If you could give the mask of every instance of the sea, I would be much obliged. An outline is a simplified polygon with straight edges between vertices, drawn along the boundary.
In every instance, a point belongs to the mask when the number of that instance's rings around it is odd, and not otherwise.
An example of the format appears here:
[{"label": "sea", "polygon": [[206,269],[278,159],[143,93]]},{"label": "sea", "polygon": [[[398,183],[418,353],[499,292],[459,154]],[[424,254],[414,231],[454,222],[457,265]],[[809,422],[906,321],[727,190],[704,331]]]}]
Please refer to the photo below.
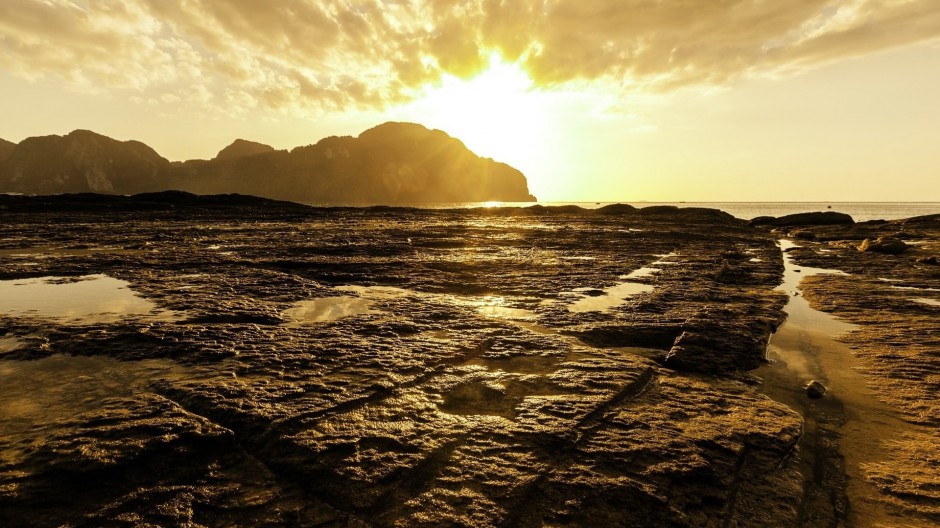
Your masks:
[{"label": "sea", "polygon": [[[804,212],[833,211],[849,214],[857,222],[873,220],[892,220],[927,215],[940,214],[940,202],[626,202],[638,208],[656,205],[671,205],[679,207],[702,207],[719,209],[739,218],[748,220],[760,216],[780,216]],[[595,202],[574,204],[587,208],[596,208],[607,204]],[[542,205],[556,205],[550,202]]]},{"label": "sea", "polygon": [[[940,202],[537,202],[538,205],[549,206],[575,205],[587,209],[592,209],[615,203],[626,203],[638,208],[662,205],[682,207],[701,207],[719,209],[739,218],[747,220],[760,216],[779,216],[805,212],[834,211],[849,214],[857,222],[876,220],[892,220],[927,215],[940,214]],[[457,203],[415,204],[414,207],[436,209],[493,207],[529,207],[536,204],[532,202],[455,202]]]}]

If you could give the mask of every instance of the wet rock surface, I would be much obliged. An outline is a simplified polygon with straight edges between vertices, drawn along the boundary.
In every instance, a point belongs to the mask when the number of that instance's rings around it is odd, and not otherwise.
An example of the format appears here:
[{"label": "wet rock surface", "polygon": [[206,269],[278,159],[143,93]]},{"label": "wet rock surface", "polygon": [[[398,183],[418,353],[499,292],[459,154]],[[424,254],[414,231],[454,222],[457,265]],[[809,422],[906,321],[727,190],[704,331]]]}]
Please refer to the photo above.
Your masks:
[{"label": "wet rock surface", "polygon": [[870,251],[894,255],[900,254],[910,248],[904,241],[897,238],[885,237],[880,237],[874,241],[866,238],[858,247],[858,251]]},{"label": "wet rock surface", "polygon": [[812,399],[818,399],[824,396],[828,390],[826,386],[817,380],[812,380],[806,384],[805,389],[807,396]]},{"label": "wet rock surface", "polygon": [[[22,389],[0,395],[0,517],[15,526],[225,525],[258,526],[795,526],[812,517],[797,456],[804,422],[798,413],[760,393],[748,371],[761,363],[768,338],[783,320],[786,295],[776,290],[784,266],[772,234],[712,210],[609,208],[599,213],[570,208],[452,210],[296,208],[268,203],[227,207],[122,208],[105,216],[83,206],[0,210],[0,282],[11,293],[18,282],[40,279],[63,289],[61,302],[69,302],[69,281],[102,274],[128,283],[126,288],[154,305],[153,311],[121,312],[104,322],[52,319],[41,312],[0,313],[0,379]],[[902,491],[886,469],[872,468],[873,479]]]},{"label": "wet rock surface", "polygon": [[[849,352],[851,363],[843,366],[845,373],[830,372],[842,386],[841,391],[828,393],[820,402],[831,402],[815,409],[820,423],[827,423],[820,438],[828,436],[849,477],[849,518],[859,525],[884,526],[936,526],[940,521],[940,434],[940,353],[940,271],[932,263],[940,252],[940,214],[900,220],[863,222],[852,225],[812,226],[816,240],[801,240],[786,253],[796,264],[842,272],[808,277],[799,284],[803,295],[813,307],[854,325],[837,335],[838,342]],[[872,241],[888,241],[904,251],[877,251]],[[865,240],[868,251],[858,251]]]}]

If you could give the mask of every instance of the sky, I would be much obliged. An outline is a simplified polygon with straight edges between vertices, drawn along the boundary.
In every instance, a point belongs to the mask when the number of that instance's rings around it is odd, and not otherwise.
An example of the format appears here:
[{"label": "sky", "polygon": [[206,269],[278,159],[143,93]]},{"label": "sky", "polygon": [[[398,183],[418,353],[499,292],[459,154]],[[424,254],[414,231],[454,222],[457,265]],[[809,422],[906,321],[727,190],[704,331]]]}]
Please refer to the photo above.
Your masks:
[{"label": "sky", "polygon": [[352,1],[348,0],[1,0],[0,17],[0,137],[17,143],[26,137],[89,129],[115,138],[142,140],[170,160],[210,158],[237,137],[289,149],[333,135],[355,135],[384,121],[409,121],[440,129],[462,140],[475,153],[511,164],[527,175],[530,191],[543,201],[940,201],[940,3],[936,0],[482,0],[451,2],[436,0]]}]

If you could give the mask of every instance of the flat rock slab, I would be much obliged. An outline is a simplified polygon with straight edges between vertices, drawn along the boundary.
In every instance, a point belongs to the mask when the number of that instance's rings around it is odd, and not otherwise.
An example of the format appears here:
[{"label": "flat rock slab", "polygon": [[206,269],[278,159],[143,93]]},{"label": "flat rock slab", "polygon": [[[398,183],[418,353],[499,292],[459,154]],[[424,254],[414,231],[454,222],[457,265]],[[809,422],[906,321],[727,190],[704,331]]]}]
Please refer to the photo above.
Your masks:
[{"label": "flat rock slab", "polygon": [[[619,209],[595,213],[574,208],[456,210],[280,208],[272,203],[189,210],[123,210],[106,217],[56,202],[54,210],[0,211],[0,281],[42,280],[61,285],[62,302],[69,303],[68,279],[106,274],[155,306],[153,313],[121,313],[104,322],[56,319],[41,312],[0,314],[0,382],[32,378],[38,389],[0,397],[0,516],[17,526],[145,524],[339,526],[662,526],[793,525],[800,519],[803,477],[791,462],[803,428],[800,415],[756,391],[745,372],[761,363],[768,337],[783,320],[782,261],[772,235],[711,209]],[[84,373],[77,364],[84,358],[107,359],[108,369]],[[76,383],[94,397],[74,398]]]}]

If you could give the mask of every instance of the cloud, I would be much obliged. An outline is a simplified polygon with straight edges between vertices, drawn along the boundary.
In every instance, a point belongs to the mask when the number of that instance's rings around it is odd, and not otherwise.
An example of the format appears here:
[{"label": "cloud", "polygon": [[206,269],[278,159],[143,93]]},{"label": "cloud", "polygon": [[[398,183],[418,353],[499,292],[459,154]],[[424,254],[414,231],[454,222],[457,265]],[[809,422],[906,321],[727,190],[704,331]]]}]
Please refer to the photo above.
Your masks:
[{"label": "cloud", "polygon": [[438,0],[283,0],[275,3],[250,0],[5,0],[0,3],[0,66],[28,78],[58,78],[74,89],[92,92],[131,91],[143,100],[155,99],[170,104],[189,90],[200,94],[199,104],[241,105],[291,112],[384,106],[413,99],[423,86],[449,74],[468,78],[486,67],[493,51],[518,64],[541,86],[601,84],[629,91],[666,91],[684,87],[721,85],[742,77],[792,72],[843,59],[940,37],[940,3],[934,0],[711,0],[704,2],[673,0],[477,0],[451,3]]}]

